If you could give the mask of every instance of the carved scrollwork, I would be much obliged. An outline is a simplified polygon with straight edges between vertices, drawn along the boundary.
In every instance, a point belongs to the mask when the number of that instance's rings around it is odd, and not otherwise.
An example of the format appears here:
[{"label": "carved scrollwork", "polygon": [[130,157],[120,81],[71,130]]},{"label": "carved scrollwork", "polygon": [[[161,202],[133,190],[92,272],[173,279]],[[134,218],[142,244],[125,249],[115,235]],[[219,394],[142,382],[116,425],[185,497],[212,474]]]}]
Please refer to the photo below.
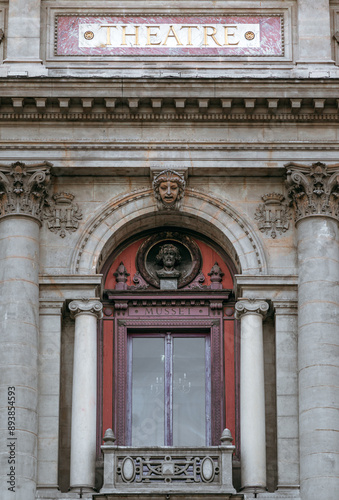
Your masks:
[{"label": "carved scrollwork", "polygon": [[48,202],[48,206],[44,209],[43,218],[48,220],[48,229],[63,238],[66,236],[66,231],[71,232],[76,231],[79,225],[78,221],[82,219],[82,213],[78,205],[72,201],[75,199],[73,194],[64,192],[54,194],[51,201]]},{"label": "carved scrollwork", "polygon": [[253,299],[248,299],[246,300],[241,300],[237,302],[235,306],[236,312],[236,318],[239,319],[246,314],[257,314],[261,315],[265,317],[269,309],[269,305],[266,301]]},{"label": "carved scrollwork", "polygon": [[96,315],[98,319],[102,319],[102,313],[103,305],[99,300],[82,298],[84,299],[71,301],[68,307],[71,313],[71,317],[74,318],[79,314],[91,314]]},{"label": "carved scrollwork", "polygon": [[291,202],[295,209],[295,218],[296,222],[301,219],[307,217],[317,215],[332,217],[339,220],[339,165],[337,164],[328,167],[324,163],[318,162],[310,166],[293,163],[286,164],[287,172],[287,185],[289,189],[289,195]]},{"label": "carved scrollwork", "polygon": [[274,240],[278,234],[283,235],[289,228],[289,221],[292,217],[289,210],[288,205],[283,203],[285,198],[282,194],[274,193],[264,194],[262,199],[265,203],[258,206],[254,217],[258,222],[258,226],[260,231],[268,235],[269,234]]},{"label": "carved scrollwork", "polygon": [[43,208],[46,202],[47,192],[47,186],[50,181],[50,170],[51,164],[47,162],[31,165],[27,165],[22,162],[18,161],[9,165],[0,165],[0,216],[13,215],[28,215],[41,221],[42,213]]}]

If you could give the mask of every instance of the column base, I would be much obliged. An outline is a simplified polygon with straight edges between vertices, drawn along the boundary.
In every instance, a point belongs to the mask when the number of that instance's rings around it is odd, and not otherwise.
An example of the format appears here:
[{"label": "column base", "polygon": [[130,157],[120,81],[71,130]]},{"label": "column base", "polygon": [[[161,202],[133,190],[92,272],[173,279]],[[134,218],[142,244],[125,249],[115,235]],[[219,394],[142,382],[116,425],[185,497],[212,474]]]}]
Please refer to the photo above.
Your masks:
[{"label": "column base", "polygon": [[92,494],[96,492],[96,490],[91,486],[83,485],[85,486],[71,486],[69,491],[72,492],[82,494],[88,493],[92,493]]},{"label": "column base", "polygon": [[241,492],[244,493],[263,493],[267,491],[267,490],[266,486],[258,485],[256,486],[245,486],[240,489]]}]

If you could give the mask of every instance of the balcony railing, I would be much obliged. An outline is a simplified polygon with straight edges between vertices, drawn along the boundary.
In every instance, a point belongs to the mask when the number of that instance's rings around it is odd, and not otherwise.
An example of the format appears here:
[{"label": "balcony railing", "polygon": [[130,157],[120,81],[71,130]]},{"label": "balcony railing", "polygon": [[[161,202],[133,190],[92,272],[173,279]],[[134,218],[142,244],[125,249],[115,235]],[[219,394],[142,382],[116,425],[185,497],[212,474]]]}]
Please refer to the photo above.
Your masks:
[{"label": "balcony railing", "polygon": [[158,492],[163,493],[171,492],[204,493],[222,493],[231,495],[235,493],[232,482],[232,455],[235,448],[232,444],[233,439],[229,430],[225,429],[222,434],[220,446],[194,448],[188,447],[142,447],[116,446],[114,434],[110,428],[105,433],[104,444],[101,448],[104,455],[104,483],[100,493],[136,493],[142,488],[142,494]]}]

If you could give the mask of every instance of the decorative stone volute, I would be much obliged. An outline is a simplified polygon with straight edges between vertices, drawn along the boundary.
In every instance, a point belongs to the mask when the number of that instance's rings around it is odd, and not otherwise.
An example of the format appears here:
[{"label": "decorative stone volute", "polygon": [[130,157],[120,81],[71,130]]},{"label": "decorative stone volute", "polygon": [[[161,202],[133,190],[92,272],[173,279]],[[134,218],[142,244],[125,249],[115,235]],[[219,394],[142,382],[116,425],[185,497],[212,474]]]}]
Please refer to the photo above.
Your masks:
[{"label": "decorative stone volute", "polygon": [[47,186],[50,181],[50,168],[52,165],[48,162],[44,162],[27,166],[25,163],[18,161],[9,165],[0,165],[0,217],[11,215],[27,215],[32,217],[41,221],[42,211],[47,195]]},{"label": "decorative stone volute", "polygon": [[246,314],[259,314],[265,317],[269,309],[269,305],[266,301],[254,299],[244,299],[246,300],[241,300],[237,302],[235,306],[236,312],[236,318],[239,319]]},{"label": "decorative stone volute", "polygon": [[185,187],[186,184],[183,175],[173,170],[169,169],[161,172],[154,177],[153,184],[154,194],[157,201],[158,209],[162,209],[169,210],[174,209],[178,210],[181,205],[181,201],[184,195]]},{"label": "decorative stone volute", "polygon": [[69,305],[69,309],[71,313],[71,317],[74,318],[79,314],[84,313],[96,315],[98,319],[102,319],[102,312],[103,306],[99,299],[85,299],[71,301]]},{"label": "decorative stone volute", "polygon": [[318,161],[310,166],[293,163],[286,164],[287,172],[287,185],[289,189],[288,193],[292,204],[295,208],[295,218],[296,222],[305,217],[322,215],[323,216],[332,217],[339,220],[339,164],[328,166]]}]

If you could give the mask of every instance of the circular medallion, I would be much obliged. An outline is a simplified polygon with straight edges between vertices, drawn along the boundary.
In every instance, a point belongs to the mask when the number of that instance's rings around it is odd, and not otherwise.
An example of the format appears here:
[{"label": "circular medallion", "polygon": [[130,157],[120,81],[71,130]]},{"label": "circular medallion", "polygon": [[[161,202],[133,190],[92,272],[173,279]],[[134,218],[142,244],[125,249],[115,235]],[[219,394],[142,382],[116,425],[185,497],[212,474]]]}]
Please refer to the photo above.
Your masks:
[{"label": "circular medallion", "polygon": [[196,276],[200,270],[201,266],[201,257],[198,245],[189,237],[181,233],[168,231],[156,234],[147,239],[139,248],[136,259],[138,270],[144,279],[150,284],[157,288],[160,288],[160,279],[177,279],[179,289],[189,284]]},{"label": "circular medallion", "polygon": [[84,34],[84,38],[87,40],[92,40],[94,37],[94,33],[91,31],[86,31]]},{"label": "circular medallion", "polygon": [[255,37],[255,33],[252,31],[247,31],[245,34],[245,38],[248,40],[253,40]]}]

